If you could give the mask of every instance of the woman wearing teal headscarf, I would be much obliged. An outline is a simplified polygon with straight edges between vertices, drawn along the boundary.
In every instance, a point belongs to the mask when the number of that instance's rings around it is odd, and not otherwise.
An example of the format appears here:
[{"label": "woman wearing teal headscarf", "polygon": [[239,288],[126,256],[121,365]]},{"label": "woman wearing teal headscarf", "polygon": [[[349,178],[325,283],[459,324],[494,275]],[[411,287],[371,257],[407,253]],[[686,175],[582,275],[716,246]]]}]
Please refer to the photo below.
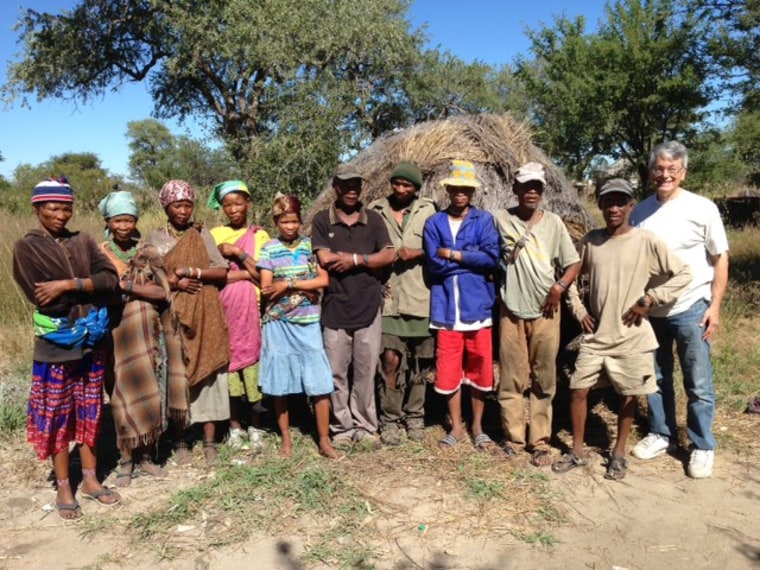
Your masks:
[{"label": "woman wearing teal headscarf", "polygon": [[227,444],[236,448],[244,447],[242,425],[244,397],[250,407],[247,435],[250,449],[255,453],[262,451],[262,438],[259,414],[256,410],[256,405],[262,398],[258,383],[259,361],[261,342],[259,275],[256,266],[261,248],[270,238],[267,232],[259,226],[248,225],[247,216],[251,200],[250,192],[244,181],[232,180],[216,185],[209,199],[208,206],[214,209],[222,209],[229,222],[210,231],[221,253],[230,263],[226,286],[219,293],[229,330],[231,357],[229,365],[230,415],[230,431]]},{"label": "woman wearing teal headscarf", "polygon": [[166,476],[166,471],[154,463],[155,447],[160,436],[166,428],[169,417],[183,425],[187,422],[189,405],[186,385],[179,380],[167,386],[167,366],[182,357],[178,343],[167,342],[163,331],[162,314],[168,319],[167,303],[169,288],[165,275],[159,264],[157,253],[150,246],[142,247],[137,240],[138,209],[131,192],[117,191],[111,193],[100,202],[99,209],[106,222],[106,233],[111,239],[102,243],[101,247],[119,274],[121,295],[110,311],[111,315],[113,347],[112,377],[110,398],[118,446],[121,456],[116,474],[116,485],[122,487],[129,486],[133,477],[142,474],[160,477]]}]

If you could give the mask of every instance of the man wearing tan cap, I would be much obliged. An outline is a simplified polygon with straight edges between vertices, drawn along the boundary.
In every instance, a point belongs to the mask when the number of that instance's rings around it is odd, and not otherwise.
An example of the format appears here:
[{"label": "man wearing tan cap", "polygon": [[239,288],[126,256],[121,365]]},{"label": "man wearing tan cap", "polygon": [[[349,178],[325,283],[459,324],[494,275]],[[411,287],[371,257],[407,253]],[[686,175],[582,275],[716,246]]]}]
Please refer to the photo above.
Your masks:
[{"label": "man wearing tan cap", "polygon": [[[511,456],[526,449],[531,453],[531,462],[536,466],[550,465],[549,449],[552,421],[552,401],[556,391],[556,359],[560,338],[560,319],[559,304],[563,293],[574,280],[580,268],[580,259],[562,219],[540,207],[546,183],[544,166],[530,161],[516,170],[513,191],[518,197],[518,205],[508,210],[499,210],[495,216],[501,242],[501,264],[503,272],[500,289],[500,327],[499,350],[500,383],[498,393],[502,423],[506,438],[505,452]],[[530,392],[530,429],[527,430],[523,399],[525,390]],[[561,278],[555,278],[559,270]]]}]

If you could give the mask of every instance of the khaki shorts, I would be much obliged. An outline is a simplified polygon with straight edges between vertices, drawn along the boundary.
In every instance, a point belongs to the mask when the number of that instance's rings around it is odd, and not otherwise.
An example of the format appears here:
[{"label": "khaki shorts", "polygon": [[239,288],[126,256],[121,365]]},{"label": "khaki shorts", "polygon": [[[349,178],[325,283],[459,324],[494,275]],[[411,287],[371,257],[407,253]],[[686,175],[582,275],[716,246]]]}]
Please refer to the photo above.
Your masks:
[{"label": "khaki shorts", "polygon": [[616,392],[624,396],[642,395],[652,393],[657,391],[654,363],[654,352],[648,352],[629,355],[605,356],[585,352],[581,349],[576,360],[575,369],[570,382],[570,389],[589,389],[596,386],[603,370]]},{"label": "khaki shorts", "polygon": [[238,397],[245,396],[247,401],[252,404],[262,400],[262,394],[259,389],[259,362],[235,372],[228,373],[229,395],[232,397]]}]

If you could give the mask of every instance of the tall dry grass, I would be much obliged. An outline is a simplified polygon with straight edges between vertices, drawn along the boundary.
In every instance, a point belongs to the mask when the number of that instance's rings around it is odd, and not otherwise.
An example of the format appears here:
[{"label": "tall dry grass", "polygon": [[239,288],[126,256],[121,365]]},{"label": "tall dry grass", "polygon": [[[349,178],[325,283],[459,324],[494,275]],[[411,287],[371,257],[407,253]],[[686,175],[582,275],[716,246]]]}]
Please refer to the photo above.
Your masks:
[{"label": "tall dry grass", "polygon": [[760,393],[757,379],[760,374],[760,316],[757,311],[760,306],[760,228],[749,228],[729,230],[730,260],[729,283],[722,310],[720,329],[713,346],[714,383],[720,406],[730,412],[740,412],[746,407],[747,401]]}]

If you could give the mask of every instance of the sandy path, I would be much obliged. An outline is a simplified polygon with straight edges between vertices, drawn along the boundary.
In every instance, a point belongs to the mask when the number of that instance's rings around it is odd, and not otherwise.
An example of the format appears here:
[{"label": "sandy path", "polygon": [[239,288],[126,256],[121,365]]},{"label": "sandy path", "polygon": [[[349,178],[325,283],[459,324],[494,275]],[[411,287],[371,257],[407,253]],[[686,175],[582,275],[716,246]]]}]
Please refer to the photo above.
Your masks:
[{"label": "sandy path", "polygon": [[[644,463],[631,458],[628,477],[622,482],[604,481],[602,459],[595,455],[588,466],[562,476],[551,475],[551,488],[559,493],[566,520],[552,530],[558,544],[549,549],[530,545],[502,532],[497,538],[481,532],[469,537],[466,528],[418,531],[416,521],[435,518],[447,509],[447,500],[429,485],[417,490],[415,507],[403,509],[405,516],[372,521],[378,530],[376,568],[575,569],[729,569],[760,568],[760,523],[756,522],[760,498],[760,469],[757,460],[726,452],[718,455],[713,479],[697,481],[686,478],[681,461],[671,456]],[[0,491],[0,568],[10,570],[36,568],[102,568],[151,567],[161,569],[207,569],[240,567],[293,569],[306,567],[299,561],[305,537],[294,530],[293,536],[267,537],[253,535],[246,543],[218,550],[194,551],[194,538],[203,531],[203,521],[185,530],[181,539],[173,541],[172,548],[181,547],[183,553],[169,561],[161,559],[162,545],[154,543],[137,546],[122,532],[97,530],[97,521],[107,516],[126,522],[137,512],[144,512],[171,492],[199,480],[201,471],[173,469],[165,481],[138,479],[124,493],[124,504],[111,510],[84,501],[85,512],[94,514],[89,523],[63,524],[55,513],[44,513],[42,506],[54,500],[54,493],[44,482],[44,467],[30,463],[16,463],[16,470],[6,461],[2,470],[11,484]],[[387,504],[410,505],[410,490],[385,494]],[[38,480],[37,488],[21,488],[23,480]],[[28,456],[19,443],[15,454]]]}]

